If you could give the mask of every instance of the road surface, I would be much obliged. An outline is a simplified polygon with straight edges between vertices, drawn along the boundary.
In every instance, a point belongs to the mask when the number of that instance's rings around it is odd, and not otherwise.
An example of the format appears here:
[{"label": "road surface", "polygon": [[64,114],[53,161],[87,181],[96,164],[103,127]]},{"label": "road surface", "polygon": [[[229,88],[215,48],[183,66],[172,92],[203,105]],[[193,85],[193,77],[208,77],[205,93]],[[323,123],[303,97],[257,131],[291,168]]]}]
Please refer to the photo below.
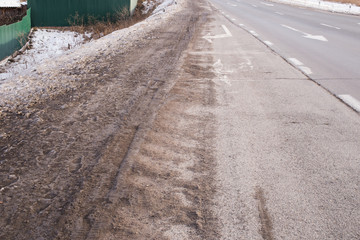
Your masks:
[{"label": "road surface", "polygon": [[360,60],[360,48],[359,44],[360,36],[360,16],[355,16],[326,12],[287,5],[273,2],[258,0],[251,0],[247,1],[239,0],[211,0],[220,10],[227,17],[235,24],[241,24],[242,27],[250,31],[269,46],[292,64],[301,70],[311,78],[336,95],[347,98],[354,98],[354,102],[360,112],[360,70],[359,66]]}]

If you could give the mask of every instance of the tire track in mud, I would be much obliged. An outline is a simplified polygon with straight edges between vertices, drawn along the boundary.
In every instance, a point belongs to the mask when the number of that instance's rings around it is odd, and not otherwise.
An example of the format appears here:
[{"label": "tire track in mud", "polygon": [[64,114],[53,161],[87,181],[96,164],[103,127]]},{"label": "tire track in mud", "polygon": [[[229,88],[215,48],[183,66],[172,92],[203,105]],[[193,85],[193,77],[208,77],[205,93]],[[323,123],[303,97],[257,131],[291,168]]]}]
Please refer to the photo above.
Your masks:
[{"label": "tire track in mud", "polygon": [[[210,113],[185,112],[197,105],[214,104],[212,81],[200,79],[191,75],[191,69],[198,60],[186,59],[185,64],[188,68],[175,85],[174,79],[180,55],[187,47],[196,27],[205,21],[197,4],[189,2],[189,7],[175,15],[161,30],[150,34],[157,37],[141,39],[137,42],[138,47],[130,52],[115,54],[94,60],[82,68],[75,64],[69,69],[63,69],[61,77],[72,77],[77,79],[77,87],[63,91],[59,89],[58,94],[34,103],[27,109],[2,115],[0,146],[1,165],[0,174],[1,191],[0,208],[2,217],[0,221],[0,239],[105,239],[128,237],[141,239],[145,236],[152,238],[164,238],[168,235],[176,234],[177,229],[184,228],[198,236],[207,236],[214,232],[208,227],[213,218],[207,207],[211,185],[211,163],[212,117]],[[22,114],[28,110],[30,115]],[[43,76],[49,77],[50,73]]]}]

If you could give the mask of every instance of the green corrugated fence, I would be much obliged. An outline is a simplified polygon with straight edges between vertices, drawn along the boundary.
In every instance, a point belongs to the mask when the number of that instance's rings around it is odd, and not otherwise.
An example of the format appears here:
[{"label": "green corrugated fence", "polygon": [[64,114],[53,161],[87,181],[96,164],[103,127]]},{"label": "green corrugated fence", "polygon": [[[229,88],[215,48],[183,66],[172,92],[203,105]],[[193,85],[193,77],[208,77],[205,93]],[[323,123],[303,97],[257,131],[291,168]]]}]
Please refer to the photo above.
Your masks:
[{"label": "green corrugated fence", "polygon": [[32,26],[68,26],[73,23],[77,24],[88,21],[89,16],[96,19],[112,19],[112,20],[125,10],[132,13],[136,6],[137,0],[56,0],[58,1],[50,0],[28,0],[28,5],[32,10]]},{"label": "green corrugated fence", "polygon": [[28,9],[27,12],[26,16],[20,21],[9,25],[6,25],[0,26],[0,60],[14,53],[15,51],[20,49],[27,41],[27,37],[31,29],[31,9]]}]

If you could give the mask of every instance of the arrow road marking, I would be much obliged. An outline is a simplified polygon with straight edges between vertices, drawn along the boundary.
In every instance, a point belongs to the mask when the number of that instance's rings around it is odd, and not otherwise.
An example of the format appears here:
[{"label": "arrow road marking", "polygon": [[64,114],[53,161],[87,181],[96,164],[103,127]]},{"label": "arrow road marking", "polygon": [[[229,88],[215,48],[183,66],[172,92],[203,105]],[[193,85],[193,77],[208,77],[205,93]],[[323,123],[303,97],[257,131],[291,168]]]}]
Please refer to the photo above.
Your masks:
[{"label": "arrow road marking", "polygon": [[289,29],[293,31],[298,32],[304,35],[303,36],[303,37],[315,40],[327,42],[328,41],[324,36],[320,35],[313,35],[299,30],[283,24],[281,26]]},{"label": "arrow road marking", "polygon": [[232,37],[232,34],[231,33],[225,25],[221,25],[225,32],[225,34],[216,35],[214,36],[210,36],[210,34],[207,35],[202,38],[206,39],[209,43],[212,43],[212,39],[218,39],[223,38]]},{"label": "arrow road marking", "polygon": [[330,28],[334,28],[335,29],[340,30],[341,28],[334,26],[329,25],[322,23],[319,25],[325,26]]}]

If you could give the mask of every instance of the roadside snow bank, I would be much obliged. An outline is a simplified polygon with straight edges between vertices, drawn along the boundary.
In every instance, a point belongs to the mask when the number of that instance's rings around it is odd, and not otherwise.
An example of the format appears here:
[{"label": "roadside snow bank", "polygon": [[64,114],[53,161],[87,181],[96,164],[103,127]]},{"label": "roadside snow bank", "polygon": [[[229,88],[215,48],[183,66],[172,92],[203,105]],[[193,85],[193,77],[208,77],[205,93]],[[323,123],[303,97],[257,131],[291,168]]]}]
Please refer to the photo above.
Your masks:
[{"label": "roadside snow bank", "polygon": [[5,61],[0,64],[0,86],[4,80],[15,76],[20,75],[27,70],[33,70],[35,67],[48,59],[58,56],[62,54],[70,49],[74,49],[79,47],[85,40],[84,36],[80,34],[75,32],[65,31],[64,32],[56,30],[41,29],[33,32],[31,42],[31,49],[24,52],[24,54],[16,56],[13,60],[15,62],[9,62]]},{"label": "roadside snow bank", "polygon": [[345,13],[349,14],[360,15],[360,7],[352,4],[347,4],[317,0],[273,0],[271,1],[278,2],[299,6],[309,7],[322,10],[340,13]]},{"label": "roadside snow bank", "polygon": [[[78,86],[79,77],[77,75],[68,73],[72,69],[88,69],[94,67],[94,62],[105,60],[110,55],[120,54],[129,51],[136,46],[138,39],[152,38],[151,33],[162,24],[166,23],[168,18],[180,11],[186,6],[188,0],[179,0],[173,1],[164,0],[162,7],[163,11],[160,11],[149,18],[128,28],[116,31],[99,39],[83,44],[77,45],[81,40],[80,35],[78,38],[73,35],[69,36],[66,41],[51,37],[50,45],[56,45],[58,40],[65,43],[58,47],[53,46],[54,54],[49,54],[46,49],[42,54],[40,50],[28,50],[34,52],[28,58],[20,59],[28,54],[26,53],[18,58],[18,62],[10,63],[6,63],[4,71],[15,69],[12,75],[1,75],[4,77],[0,81],[0,112],[6,112],[13,111],[19,108],[27,108],[27,106],[42,99],[55,95],[60,91],[75,90]],[[29,64],[33,59],[40,59],[40,61],[35,63],[31,68]],[[43,39],[44,44],[49,45],[49,40]],[[58,38],[64,37],[62,32]],[[70,43],[70,50],[65,51],[68,47]],[[41,39],[42,34],[38,37]]]}]

